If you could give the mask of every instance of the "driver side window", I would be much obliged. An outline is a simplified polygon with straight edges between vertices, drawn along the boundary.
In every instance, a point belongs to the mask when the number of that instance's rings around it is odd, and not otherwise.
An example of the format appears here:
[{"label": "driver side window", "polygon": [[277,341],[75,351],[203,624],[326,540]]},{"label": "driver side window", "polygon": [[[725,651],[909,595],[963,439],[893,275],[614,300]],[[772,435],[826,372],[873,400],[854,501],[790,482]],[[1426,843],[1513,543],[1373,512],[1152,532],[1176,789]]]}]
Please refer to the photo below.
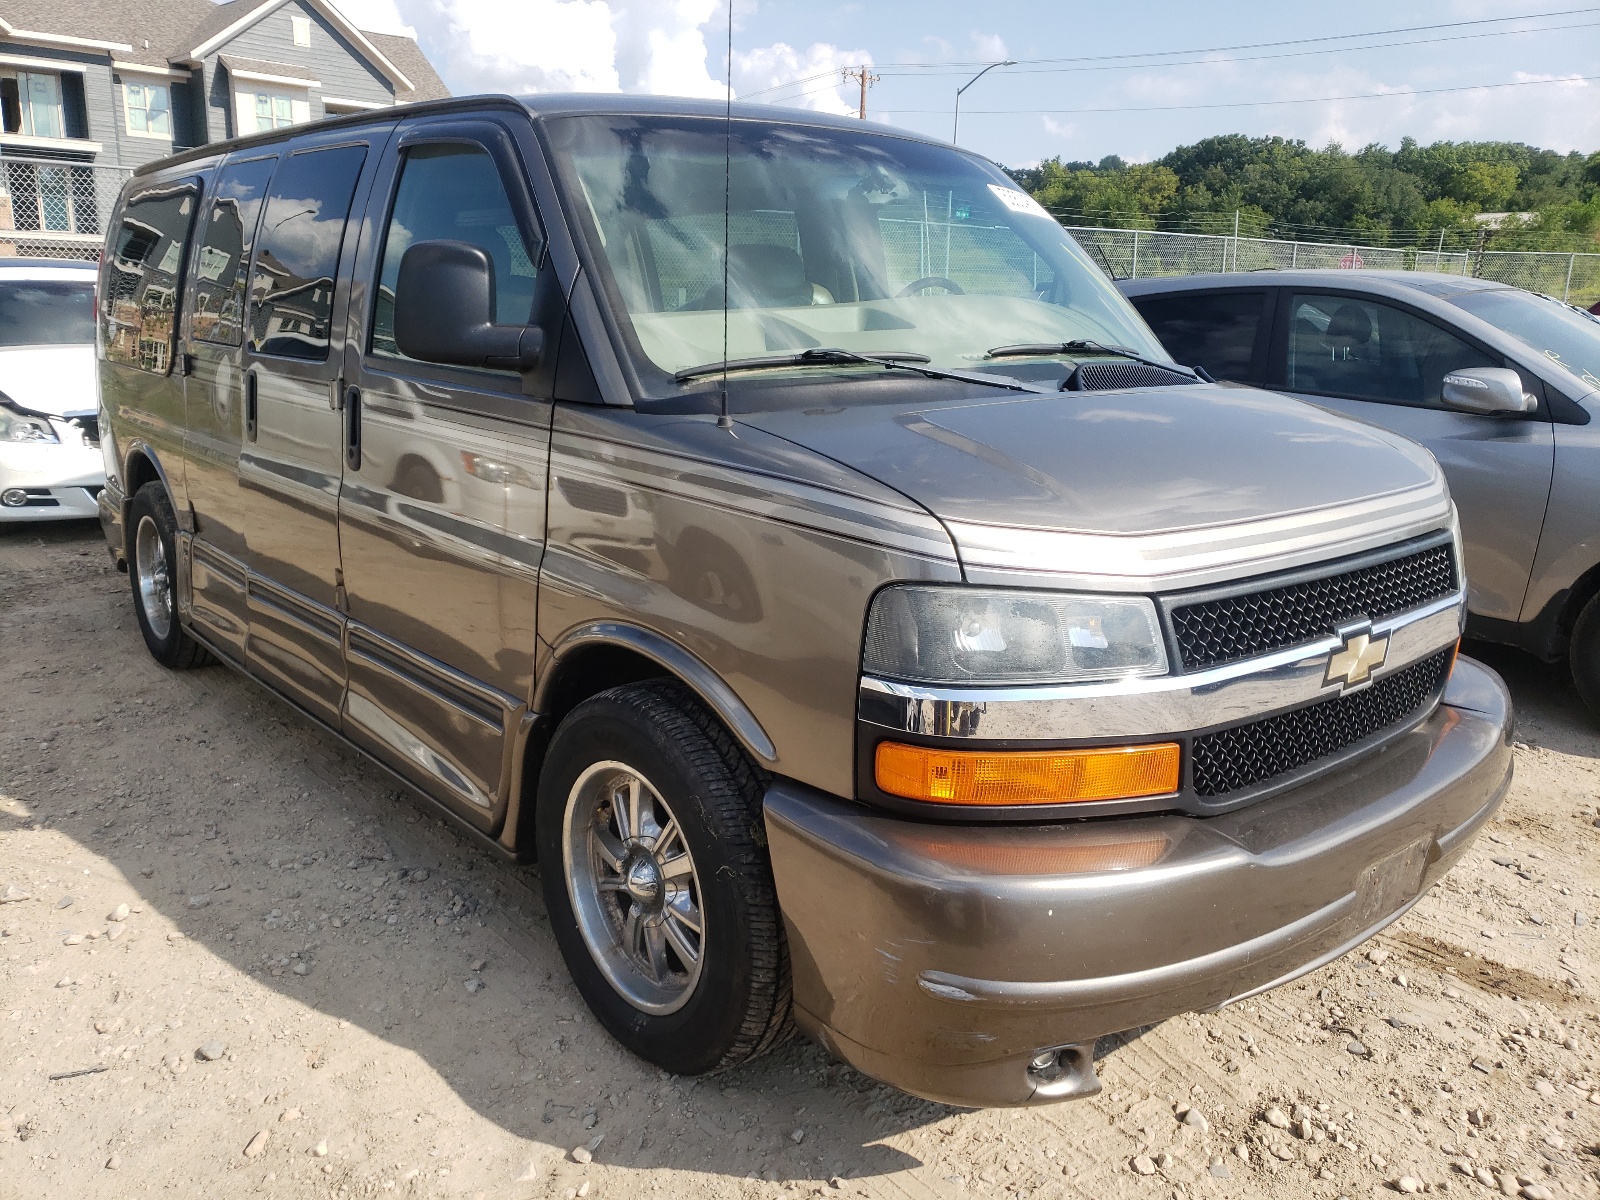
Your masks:
[{"label": "driver side window", "polygon": [[1413,314],[1357,295],[1292,295],[1290,301],[1287,390],[1419,407],[1441,408],[1442,377],[1455,370],[1503,365],[1499,359],[1484,354],[1452,334]]},{"label": "driver side window", "polygon": [[406,155],[385,233],[374,306],[370,350],[376,356],[405,359],[394,340],[394,299],[401,262],[406,249],[416,242],[442,240],[465,242],[486,251],[494,265],[497,324],[522,325],[530,320],[541,247],[527,243],[494,160],[487,151],[477,146],[449,143],[414,147]]}]

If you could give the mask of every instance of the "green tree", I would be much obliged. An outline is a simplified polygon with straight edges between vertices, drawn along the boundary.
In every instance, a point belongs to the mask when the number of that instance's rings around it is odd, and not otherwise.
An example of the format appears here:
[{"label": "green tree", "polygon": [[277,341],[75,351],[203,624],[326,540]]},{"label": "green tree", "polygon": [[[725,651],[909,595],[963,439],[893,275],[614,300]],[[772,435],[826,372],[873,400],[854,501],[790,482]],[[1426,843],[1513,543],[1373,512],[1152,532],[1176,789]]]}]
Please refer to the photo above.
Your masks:
[{"label": "green tree", "polygon": [[1129,164],[1114,154],[1095,162],[1051,160],[1012,173],[1022,186],[1069,222],[1232,234],[1236,212],[1241,234],[1399,246],[1469,248],[1478,243],[1480,212],[1534,212],[1535,219],[1495,235],[1497,247],[1514,241],[1554,249],[1600,249],[1600,227],[1590,203],[1600,194],[1600,154],[1563,153],[1512,142],[1438,142],[1424,146],[1408,136],[1395,151],[1374,143],[1352,153],[1336,143],[1317,149],[1295,139],[1227,134],[1178,147],[1152,164]]}]

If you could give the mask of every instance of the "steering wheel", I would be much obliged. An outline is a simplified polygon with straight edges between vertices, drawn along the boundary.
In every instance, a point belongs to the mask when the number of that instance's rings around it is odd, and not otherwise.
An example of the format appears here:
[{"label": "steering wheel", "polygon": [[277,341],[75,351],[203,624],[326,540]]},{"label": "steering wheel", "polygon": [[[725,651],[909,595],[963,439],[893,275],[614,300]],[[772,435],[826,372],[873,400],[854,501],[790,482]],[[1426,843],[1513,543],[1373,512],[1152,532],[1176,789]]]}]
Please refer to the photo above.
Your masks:
[{"label": "steering wheel", "polygon": [[935,276],[926,276],[913,281],[907,285],[897,294],[897,298],[908,297],[931,287],[937,287],[955,295],[965,295],[964,291],[957,283],[945,277]]}]

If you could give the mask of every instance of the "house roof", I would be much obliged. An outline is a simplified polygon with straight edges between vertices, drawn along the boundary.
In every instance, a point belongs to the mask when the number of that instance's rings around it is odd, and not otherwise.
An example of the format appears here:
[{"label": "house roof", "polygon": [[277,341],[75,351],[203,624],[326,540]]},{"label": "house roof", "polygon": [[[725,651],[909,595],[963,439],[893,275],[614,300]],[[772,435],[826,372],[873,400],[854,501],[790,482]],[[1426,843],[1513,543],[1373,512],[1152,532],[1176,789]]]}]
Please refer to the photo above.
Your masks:
[{"label": "house roof", "polygon": [[[230,0],[220,5],[209,0],[0,0],[0,38],[10,32],[23,31],[89,43],[94,49],[108,50],[119,61],[162,67],[191,60],[194,52],[242,21],[280,6],[285,0]],[[358,51],[394,83],[398,101],[415,101],[446,97],[450,93],[412,37],[371,33],[357,29],[331,0],[305,0],[311,6],[328,12],[336,25],[343,24]],[[312,78],[315,73],[297,69],[258,72]]]},{"label": "house roof", "polygon": [[210,17],[213,6],[209,0],[0,0],[0,19],[13,30],[83,39],[93,42],[118,44],[116,58],[150,66],[166,66],[196,24]]},{"label": "house roof", "polygon": [[231,72],[301,79],[311,81],[316,79],[316,73],[304,65],[275,61],[243,58],[231,55],[224,54],[218,56],[219,61]]},{"label": "house roof", "polygon": [[415,39],[405,35],[366,32],[365,36],[406,75],[415,89],[399,98],[408,101],[421,101],[449,98],[452,94],[422,51]]}]

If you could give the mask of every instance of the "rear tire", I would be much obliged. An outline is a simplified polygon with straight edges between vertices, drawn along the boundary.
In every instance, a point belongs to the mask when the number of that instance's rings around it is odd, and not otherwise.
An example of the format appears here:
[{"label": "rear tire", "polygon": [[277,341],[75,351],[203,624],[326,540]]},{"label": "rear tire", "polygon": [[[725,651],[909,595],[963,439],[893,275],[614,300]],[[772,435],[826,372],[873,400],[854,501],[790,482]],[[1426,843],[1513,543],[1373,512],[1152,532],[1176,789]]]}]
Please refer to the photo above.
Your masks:
[{"label": "rear tire", "polygon": [[778,1044],[790,1031],[790,974],[761,815],[762,779],[733,739],[689,690],[675,683],[653,681],[614,688],[574,708],[555,732],[541,773],[536,833],[543,889],[554,935],[580,993],[601,1023],[627,1050],[670,1073],[691,1075],[732,1068]]},{"label": "rear tire", "polygon": [[148,650],[158,663],[171,669],[189,669],[211,663],[212,656],[183,630],[178,618],[176,599],[176,521],[170,500],[161,482],[149,482],[137,491],[130,507],[127,556],[135,613]]},{"label": "rear tire", "polygon": [[1576,689],[1594,717],[1600,720],[1600,594],[1589,600],[1578,616],[1569,641],[1569,665]]}]

